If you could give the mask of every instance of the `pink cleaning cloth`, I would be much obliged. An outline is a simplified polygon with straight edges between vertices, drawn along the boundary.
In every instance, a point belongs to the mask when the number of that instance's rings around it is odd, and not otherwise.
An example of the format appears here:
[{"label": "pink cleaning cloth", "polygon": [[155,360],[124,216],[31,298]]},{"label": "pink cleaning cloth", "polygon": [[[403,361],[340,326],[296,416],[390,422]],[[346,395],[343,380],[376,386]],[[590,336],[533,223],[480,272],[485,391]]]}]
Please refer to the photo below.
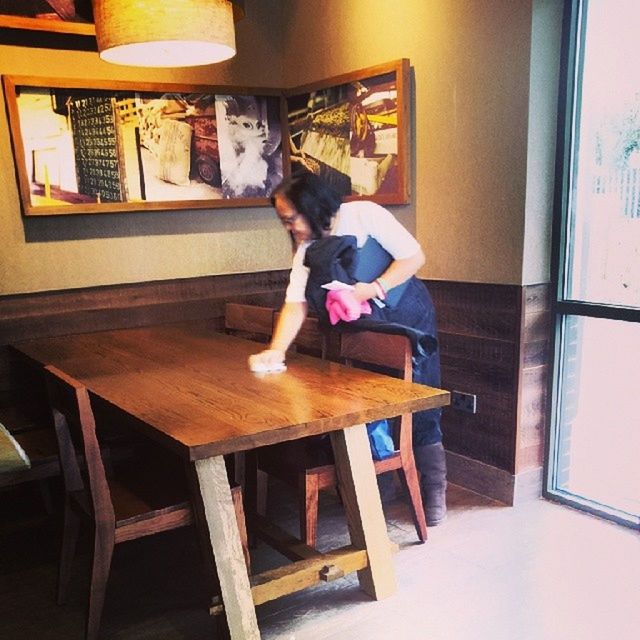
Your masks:
[{"label": "pink cleaning cloth", "polygon": [[327,294],[325,305],[329,315],[330,324],[334,325],[341,320],[346,322],[350,322],[359,319],[362,314],[371,314],[371,307],[368,301],[359,302],[351,290],[330,290]]}]

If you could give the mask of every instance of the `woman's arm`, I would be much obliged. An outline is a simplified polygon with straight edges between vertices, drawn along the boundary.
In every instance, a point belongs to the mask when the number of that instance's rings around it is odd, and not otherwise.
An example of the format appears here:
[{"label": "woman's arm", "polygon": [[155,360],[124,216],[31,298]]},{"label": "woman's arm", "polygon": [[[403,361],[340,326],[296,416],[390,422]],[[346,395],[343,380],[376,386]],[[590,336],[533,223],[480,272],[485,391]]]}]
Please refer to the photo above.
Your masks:
[{"label": "woman's arm", "polygon": [[[379,276],[387,289],[391,289],[401,284],[414,275],[425,264],[425,257],[421,248],[414,255],[407,258],[394,260],[389,266],[386,271]],[[367,283],[359,282],[354,285],[354,292],[359,301],[364,301],[378,296],[378,289],[375,283]]]},{"label": "woman's arm", "polygon": [[307,302],[286,302],[282,308],[280,314],[270,345],[270,349],[280,351],[284,354],[296,337],[307,315],[308,307]]},{"label": "woman's arm", "polygon": [[249,363],[251,368],[260,365],[268,367],[278,365],[284,362],[285,358],[285,353],[297,335],[307,315],[308,306],[306,302],[286,302],[281,310],[279,318],[269,348],[257,354],[251,356]]}]

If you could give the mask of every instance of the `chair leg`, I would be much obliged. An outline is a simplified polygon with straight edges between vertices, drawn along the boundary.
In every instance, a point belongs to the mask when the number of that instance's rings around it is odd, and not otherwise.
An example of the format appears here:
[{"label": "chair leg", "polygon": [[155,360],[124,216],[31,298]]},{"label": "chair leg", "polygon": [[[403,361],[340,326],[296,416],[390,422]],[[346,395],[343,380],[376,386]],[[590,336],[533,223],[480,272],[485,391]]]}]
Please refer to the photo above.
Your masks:
[{"label": "chair leg", "polygon": [[307,546],[315,548],[317,543],[317,533],[318,503],[319,495],[318,476],[314,474],[301,473],[299,481],[300,536]]},{"label": "chair leg", "polygon": [[258,454],[256,450],[250,450],[245,452],[244,459],[244,482],[242,485],[245,496],[245,502],[249,513],[265,516],[267,511],[268,479],[268,474],[259,468],[258,461]]},{"label": "chair leg", "polygon": [[412,455],[407,456],[403,456],[401,451],[401,459],[402,467],[398,471],[403,485],[408,493],[410,498],[414,523],[419,540],[424,543],[427,539],[427,527],[426,520],[415,462]]},{"label": "chair leg", "polygon": [[216,640],[231,640],[231,637],[226,615],[223,614],[214,616],[215,636]]},{"label": "chair leg", "polygon": [[44,479],[37,482],[39,492],[47,515],[52,515],[54,511],[53,501],[49,484],[48,480]]},{"label": "chair leg", "polygon": [[66,600],[68,587],[71,575],[71,570],[75,554],[78,535],[80,524],[80,515],[72,508],[67,499],[65,504],[63,530],[59,566],[57,597],[57,604],[63,604]]},{"label": "chair leg", "polygon": [[269,477],[267,473],[257,468],[256,473],[256,512],[264,517],[267,512],[268,482]]},{"label": "chair leg", "polygon": [[93,561],[89,600],[89,609],[87,621],[86,640],[96,640],[98,636],[101,617],[103,608],[115,541],[114,531],[101,531],[99,524],[96,528],[94,540]]},{"label": "chair leg", "polygon": [[245,485],[246,470],[245,469],[245,452],[238,452],[233,455],[233,474],[232,479],[239,485],[244,489]]},{"label": "chair leg", "polygon": [[232,498],[242,546],[242,549],[248,574],[251,575],[251,565],[248,540],[247,530],[244,510],[242,496],[242,490],[240,486],[235,486],[231,488]]},{"label": "chair leg", "polygon": [[[257,451],[253,450],[247,450],[244,455],[244,484],[242,488],[244,495],[244,502],[250,523],[256,514],[264,515],[265,511],[261,504],[263,500],[267,488],[261,484],[266,484],[266,475],[258,469]],[[253,528],[249,526],[248,535],[248,547],[255,548],[257,541]]]}]

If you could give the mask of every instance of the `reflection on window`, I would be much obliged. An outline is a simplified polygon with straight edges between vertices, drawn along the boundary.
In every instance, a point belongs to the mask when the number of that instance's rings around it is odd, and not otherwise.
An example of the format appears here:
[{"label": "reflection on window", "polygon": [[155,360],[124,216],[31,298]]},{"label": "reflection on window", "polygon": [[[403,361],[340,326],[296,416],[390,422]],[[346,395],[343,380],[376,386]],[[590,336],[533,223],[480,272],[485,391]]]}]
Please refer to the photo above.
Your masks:
[{"label": "reflection on window", "polygon": [[640,324],[636,323],[574,316],[566,316],[565,321],[564,345],[562,362],[563,388],[561,404],[561,422],[555,484],[556,488],[639,518],[640,513],[640,412],[636,403],[640,396],[637,358],[640,351]]},{"label": "reflection on window", "polygon": [[640,307],[640,80],[636,62],[640,57],[640,40],[637,29],[640,7],[636,0],[618,0],[614,2],[595,0],[589,3],[582,83],[578,91],[580,116],[576,126],[577,171],[573,178],[572,224],[570,241],[573,253],[568,275],[566,297],[570,299],[635,307]]}]

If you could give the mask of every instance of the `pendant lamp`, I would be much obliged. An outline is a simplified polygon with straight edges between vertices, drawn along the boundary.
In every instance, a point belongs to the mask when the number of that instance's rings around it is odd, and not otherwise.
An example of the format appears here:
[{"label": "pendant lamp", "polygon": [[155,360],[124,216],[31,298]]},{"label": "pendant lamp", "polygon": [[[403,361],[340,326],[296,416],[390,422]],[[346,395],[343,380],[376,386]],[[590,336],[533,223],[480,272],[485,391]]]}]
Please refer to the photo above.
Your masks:
[{"label": "pendant lamp", "polygon": [[[234,4],[228,0],[93,0],[94,17],[99,54],[103,60],[117,64],[147,67],[179,67],[212,64],[235,56]],[[236,15],[243,15],[243,1],[236,7]]]}]

